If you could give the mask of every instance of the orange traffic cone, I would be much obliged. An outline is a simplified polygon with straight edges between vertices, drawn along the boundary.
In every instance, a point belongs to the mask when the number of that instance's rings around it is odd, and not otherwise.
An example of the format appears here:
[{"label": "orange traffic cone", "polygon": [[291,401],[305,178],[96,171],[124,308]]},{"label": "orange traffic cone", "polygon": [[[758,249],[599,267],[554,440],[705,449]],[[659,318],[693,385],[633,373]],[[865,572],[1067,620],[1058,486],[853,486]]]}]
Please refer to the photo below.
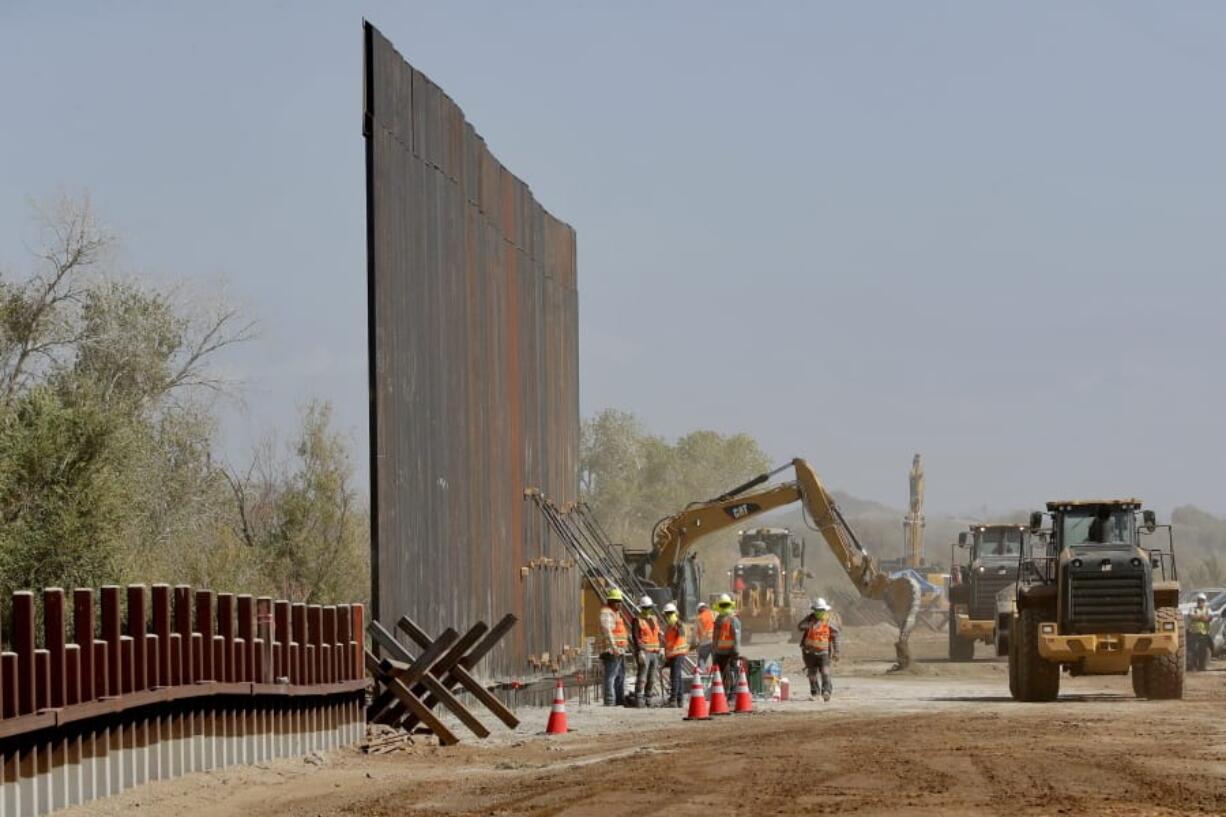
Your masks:
[{"label": "orange traffic cone", "polygon": [[735,706],[734,711],[738,713],[751,712],[753,708],[752,705],[752,697],[748,687],[747,679],[743,667],[740,667],[738,675],[738,681],[735,693]]},{"label": "orange traffic cone", "polygon": [[710,715],[727,715],[731,714],[728,705],[727,697],[723,685],[722,678],[722,674],[718,668],[712,668],[713,680],[711,691],[711,698],[709,711]]},{"label": "orange traffic cone", "polygon": [[704,693],[700,670],[694,672],[689,703],[688,712],[683,720],[710,720],[710,714]]},{"label": "orange traffic cone", "polygon": [[546,734],[566,734],[568,730],[567,717],[565,706],[563,684],[562,680],[558,679],[555,692],[555,696],[546,728]]}]

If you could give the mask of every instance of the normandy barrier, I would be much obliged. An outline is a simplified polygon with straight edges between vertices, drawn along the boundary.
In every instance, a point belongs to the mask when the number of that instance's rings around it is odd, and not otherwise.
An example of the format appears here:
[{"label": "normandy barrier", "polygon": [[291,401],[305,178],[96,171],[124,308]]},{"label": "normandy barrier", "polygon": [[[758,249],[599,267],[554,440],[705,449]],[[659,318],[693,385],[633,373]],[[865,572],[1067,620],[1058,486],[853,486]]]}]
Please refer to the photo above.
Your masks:
[{"label": "normandy barrier", "polygon": [[77,590],[45,589],[40,600],[31,592],[13,593],[4,652],[0,656],[0,817],[37,815],[121,792],[130,787],[194,772],[296,756],[358,742],[364,735],[363,605],[319,606],[170,585],[129,585]]}]

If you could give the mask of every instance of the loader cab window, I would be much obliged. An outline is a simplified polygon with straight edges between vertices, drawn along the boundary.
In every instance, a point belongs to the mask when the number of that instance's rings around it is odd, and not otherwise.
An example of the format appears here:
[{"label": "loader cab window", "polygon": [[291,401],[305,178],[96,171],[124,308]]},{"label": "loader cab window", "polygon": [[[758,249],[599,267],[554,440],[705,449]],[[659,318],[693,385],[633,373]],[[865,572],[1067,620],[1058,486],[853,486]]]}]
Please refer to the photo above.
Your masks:
[{"label": "loader cab window", "polygon": [[1062,522],[1061,537],[1062,545],[1074,547],[1081,545],[1106,544],[1133,544],[1136,540],[1135,517],[1132,511],[1107,508],[1088,508],[1065,511]]},{"label": "loader cab window", "polygon": [[985,529],[981,534],[978,550],[978,556],[1017,556],[1021,550],[1023,542],[1021,529],[1016,528]]}]

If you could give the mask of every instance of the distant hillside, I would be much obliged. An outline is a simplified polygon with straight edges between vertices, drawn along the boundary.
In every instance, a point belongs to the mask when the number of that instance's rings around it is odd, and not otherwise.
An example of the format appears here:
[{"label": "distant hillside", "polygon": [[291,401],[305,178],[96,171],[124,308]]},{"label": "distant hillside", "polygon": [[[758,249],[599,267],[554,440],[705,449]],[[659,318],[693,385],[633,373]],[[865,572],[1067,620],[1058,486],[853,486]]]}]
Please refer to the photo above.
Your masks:
[{"label": "distant hillside", "polygon": [[835,490],[831,492],[840,508],[846,516],[865,517],[879,516],[902,519],[904,511],[875,501],[861,499],[839,490]]}]

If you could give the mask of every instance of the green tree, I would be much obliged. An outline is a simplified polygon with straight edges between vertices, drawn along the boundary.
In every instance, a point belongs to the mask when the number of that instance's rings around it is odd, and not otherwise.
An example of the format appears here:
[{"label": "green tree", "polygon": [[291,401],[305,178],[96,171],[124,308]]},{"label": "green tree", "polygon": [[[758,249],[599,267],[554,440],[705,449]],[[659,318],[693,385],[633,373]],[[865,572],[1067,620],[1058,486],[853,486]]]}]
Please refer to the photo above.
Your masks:
[{"label": "green tree", "polygon": [[368,595],[369,555],[369,514],[353,485],[353,464],[343,436],[331,427],[332,409],[328,403],[313,402],[304,409],[297,435],[289,449],[289,458],[279,458],[275,444],[264,444],[244,474],[228,474],[236,511],[234,535],[247,545],[261,565],[263,574],[278,597],[311,603],[367,599]]},{"label": "green tree", "polygon": [[25,278],[0,273],[0,509],[6,523],[0,531],[0,591],[54,585],[72,586],[136,580],[184,581],[180,557],[212,546],[219,516],[228,510],[225,484],[210,458],[216,423],[201,395],[224,385],[210,371],[214,352],[251,336],[234,309],[206,309],[193,302],[177,303],[173,291],[156,290],[115,274],[110,263],[114,241],[95,216],[88,199],[63,198],[40,211],[33,267]]},{"label": "green tree", "polygon": [[639,547],[648,546],[653,526],[658,520],[683,508],[687,503],[708,499],[767,469],[769,461],[756,442],[746,434],[723,435],[713,431],[695,431],[672,444],[648,432],[634,414],[608,408],[581,424],[581,497],[589,503],[614,540]]}]

